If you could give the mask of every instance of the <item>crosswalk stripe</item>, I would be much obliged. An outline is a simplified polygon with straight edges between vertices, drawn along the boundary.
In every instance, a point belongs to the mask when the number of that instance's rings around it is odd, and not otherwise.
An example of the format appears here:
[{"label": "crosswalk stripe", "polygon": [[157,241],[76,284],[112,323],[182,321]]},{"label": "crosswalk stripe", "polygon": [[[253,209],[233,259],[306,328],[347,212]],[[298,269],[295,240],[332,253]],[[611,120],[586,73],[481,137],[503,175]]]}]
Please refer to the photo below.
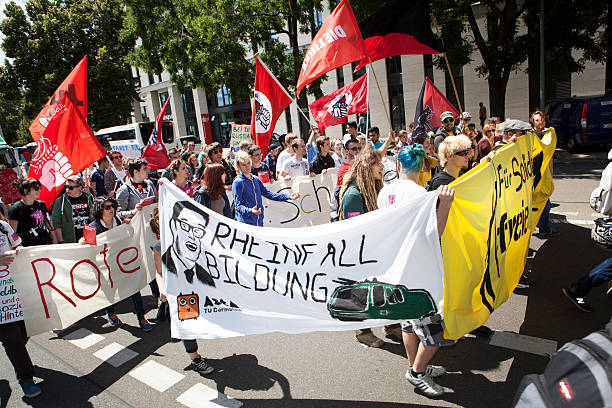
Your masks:
[{"label": "crosswalk stripe", "polygon": [[86,349],[91,346],[103,340],[104,340],[104,336],[94,333],[84,328],[82,328],[75,331],[64,336],[63,338],[81,349]]},{"label": "crosswalk stripe", "polygon": [[153,360],[150,360],[130,372],[129,375],[152,388],[153,388],[160,392],[164,392],[165,391],[183,379],[184,375],[177,372],[163,365],[158,363]]},{"label": "crosswalk stripe", "polygon": [[201,383],[198,383],[191,387],[177,398],[178,402],[190,408],[236,408],[241,407],[243,403],[227,396]]},{"label": "crosswalk stripe", "polygon": [[555,353],[557,349],[557,342],[555,341],[541,338],[518,334],[513,332],[499,331],[495,330],[490,339],[489,344],[496,346],[545,356],[549,356]]},{"label": "crosswalk stripe", "polygon": [[138,356],[138,353],[117,343],[114,342],[96,352],[92,355],[102,360],[116,368],[137,356]]}]

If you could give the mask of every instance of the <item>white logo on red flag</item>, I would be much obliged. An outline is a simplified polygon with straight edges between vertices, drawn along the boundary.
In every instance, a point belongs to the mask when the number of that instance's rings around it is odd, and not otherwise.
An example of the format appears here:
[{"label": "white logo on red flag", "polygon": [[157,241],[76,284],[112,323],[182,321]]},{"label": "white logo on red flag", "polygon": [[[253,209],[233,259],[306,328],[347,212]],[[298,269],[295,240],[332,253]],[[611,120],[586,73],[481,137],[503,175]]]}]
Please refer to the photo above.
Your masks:
[{"label": "white logo on red flag", "polygon": [[271,113],[272,109],[271,104],[269,100],[264,93],[255,90],[254,95],[254,104],[255,126],[256,133],[266,133],[270,130],[270,126],[272,117]]},{"label": "white logo on red flag", "polygon": [[330,104],[328,111],[332,116],[339,118],[343,118],[347,116],[348,107],[351,103],[353,98],[350,90],[346,92],[339,95],[334,98]]}]

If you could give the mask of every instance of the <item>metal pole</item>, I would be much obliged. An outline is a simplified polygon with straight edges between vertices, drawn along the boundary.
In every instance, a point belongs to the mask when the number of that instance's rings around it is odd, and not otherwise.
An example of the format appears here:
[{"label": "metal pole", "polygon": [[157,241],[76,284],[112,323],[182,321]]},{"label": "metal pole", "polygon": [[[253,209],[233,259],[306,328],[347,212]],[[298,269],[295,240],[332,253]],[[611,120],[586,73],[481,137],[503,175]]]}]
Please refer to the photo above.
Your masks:
[{"label": "metal pole", "polygon": [[540,109],[544,109],[545,101],[545,60],[544,37],[544,0],[540,0],[540,34],[539,67],[539,97]]}]

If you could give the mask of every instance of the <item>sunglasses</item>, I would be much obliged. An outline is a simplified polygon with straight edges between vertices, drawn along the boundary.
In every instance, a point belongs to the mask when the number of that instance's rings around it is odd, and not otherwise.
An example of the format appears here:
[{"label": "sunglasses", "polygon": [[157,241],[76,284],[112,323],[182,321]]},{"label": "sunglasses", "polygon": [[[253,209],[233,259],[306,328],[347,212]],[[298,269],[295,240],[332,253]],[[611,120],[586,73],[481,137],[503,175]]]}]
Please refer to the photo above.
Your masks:
[{"label": "sunglasses", "polygon": [[362,150],[361,147],[351,147],[353,148],[349,148],[348,150],[353,151],[360,151]]},{"label": "sunglasses", "polygon": [[103,207],[104,211],[105,210],[115,209],[115,206],[112,204],[105,204]]},{"label": "sunglasses", "polygon": [[217,154],[221,154],[222,152],[222,150],[214,150],[210,153]]},{"label": "sunglasses", "polygon": [[122,156],[112,156],[112,160],[121,159],[124,157]]},{"label": "sunglasses", "polygon": [[472,150],[473,149],[468,149],[460,151],[459,151],[454,154],[456,155],[464,157],[470,154]]},{"label": "sunglasses", "polygon": [[65,187],[67,188],[65,189],[70,191],[79,187],[81,186],[76,185],[78,186],[72,186],[68,185]]},{"label": "sunglasses", "polygon": [[453,123],[454,121],[454,119],[452,118],[448,118],[442,121],[444,122],[441,122],[445,124],[449,123]]}]

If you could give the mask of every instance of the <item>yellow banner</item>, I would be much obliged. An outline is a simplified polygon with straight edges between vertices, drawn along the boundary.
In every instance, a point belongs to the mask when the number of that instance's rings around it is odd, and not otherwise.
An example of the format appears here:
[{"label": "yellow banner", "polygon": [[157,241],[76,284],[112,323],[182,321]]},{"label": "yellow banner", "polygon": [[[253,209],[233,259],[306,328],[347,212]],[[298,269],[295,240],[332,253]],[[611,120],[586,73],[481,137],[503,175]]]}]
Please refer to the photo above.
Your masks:
[{"label": "yellow banner", "polygon": [[506,301],[516,286],[524,268],[530,238],[546,202],[554,189],[551,171],[549,165],[556,146],[556,135],[552,127],[541,140],[532,133],[519,137],[515,143],[510,143],[497,151],[489,162],[483,163],[450,184],[455,190],[455,197],[441,243],[445,270],[444,279],[444,300],[443,313],[446,327],[445,338],[457,339],[483,324],[494,310]]}]

